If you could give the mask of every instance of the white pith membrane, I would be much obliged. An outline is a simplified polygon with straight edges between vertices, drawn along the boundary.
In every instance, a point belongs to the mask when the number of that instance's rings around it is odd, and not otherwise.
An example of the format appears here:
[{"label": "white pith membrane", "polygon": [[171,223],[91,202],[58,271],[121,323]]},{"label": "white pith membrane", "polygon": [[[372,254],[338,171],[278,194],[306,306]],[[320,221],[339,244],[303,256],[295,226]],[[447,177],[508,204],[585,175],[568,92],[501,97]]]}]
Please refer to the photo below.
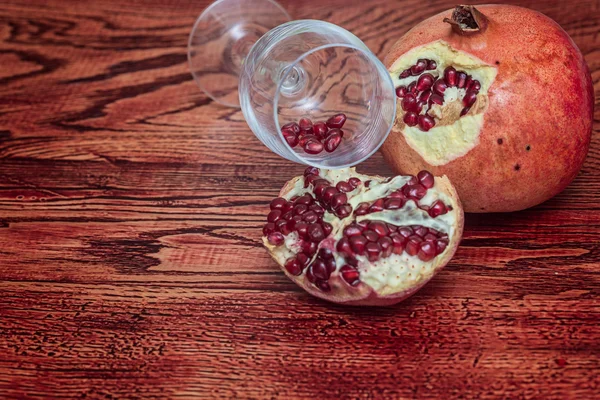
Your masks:
[{"label": "white pith membrane", "polygon": [[[431,108],[427,113],[435,119],[435,126],[425,133],[417,126],[408,126],[404,121],[405,112],[401,105],[402,98],[398,98],[396,129],[402,132],[409,146],[419,154],[428,164],[436,166],[443,165],[466,154],[479,143],[479,135],[484,122],[484,116],[489,103],[487,94],[497,75],[497,68],[468,53],[456,50],[445,41],[439,40],[412,49],[397,59],[389,69],[395,87],[404,86],[408,87],[412,82],[416,82],[420,76],[411,76],[401,79],[400,74],[414,65],[421,59],[434,60],[438,67],[434,70],[426,70],[421,73],[430,73],[436,78],[444,76],[444,70],[448,67],[453,67],[458,71],[464,72],[480,82],[481,86],[475,102],[466,115],[460,116],[463,106],[462,99],[466,93],[465,89],[454,87],[447,88],[443,94],[444,105],[433,104]],[[427,109],[427,104],[419,114],[424,115]]]},{"label": "white pith membrane", "polygon": [[[409,200],[399,209],[379,211],[356,217],[352,214],[344,219],[340,219],[330,212],[325,212],[323,220],[333,226],[332,232],[318,247],[327,247],[333,250],[337,267],[328,280],[331,290],[319,297],[332,297],[350,301],[354,297],[360,297],[373,290],[380,296],[387,296],[417,288],[429,280],[444,261],[444,257],[460,234],[457,230],[460,208],[454,198],[446,193],[446,189],[442,189],[439,182],[442,179],[449,185],[447,179],[436,177],[434,186],[428,190],[425,196],[419,200]],[[363,220],[381,221],[401,227],[417,225],[433,229],[448,236],[449,245],[439,254],[429,261],[422,261],[417,255],[412,256],[404,252],[380,258],[376,261],[369,261],[366,255],[354,255],[358,262],[356,269],[359,273],[359,283],[353,287],[341,277],[340,269],[347,264],[345,257],[336,251],[336,244],[344,235],[344,227]],[[363,182],[352,191],[346,193],[349,203],[354,211],[358,204],[365,202],[370,203],[402,188],[413,176],[396,176],[390,180],[382,177],[363,175],[355,172],[354,167],[336,170],[319,170],[319,177],[328,180],[333,186],[342,181],[346,182],[354,176]],[[293,232],[286,236],[283,245],[274,246],[263,236],[263,242],[275,260],[282,266],[291,258],[302,250],[298,234]],[[280,195],[287,200],[309,193],[314,197],[312,183],[308,188],[304,188],[304,175],[290,180]],[[434,204],[438,199],[448,207],[447,213],[432,218],[427,211],[420,208]],[[304,286],[315,288],[311,292],[318,295],[319,289],[306,278],[307,266],[298,277],[286,272],[290,278]],[[311,258],[311,263],[316,259],[318,252]],[[370,180],[369,187],[364,184]]]}]

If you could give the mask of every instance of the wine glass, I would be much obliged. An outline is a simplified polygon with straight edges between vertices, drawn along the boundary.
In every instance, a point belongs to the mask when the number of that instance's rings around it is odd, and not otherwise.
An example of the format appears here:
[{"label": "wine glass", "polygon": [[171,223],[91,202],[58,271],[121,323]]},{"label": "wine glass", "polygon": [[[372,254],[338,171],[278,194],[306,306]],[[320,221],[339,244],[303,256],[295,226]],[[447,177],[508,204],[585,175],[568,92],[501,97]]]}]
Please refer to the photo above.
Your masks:
[{"label": "wine glass", "polygon": [[[383,144],[393,125],[396,112],[396,98],[393,82],[386,68],[360,39],[345,29],[328,22],[313,20],[298,20],[281,24],[264,33],[249,50],[246,57],[240,49],[240,70],[237,83],[240,103],[245,118],[252,131],[270,150],[291,161],[323,168],[342,168],[357,164],[368,158]],[[208,33],[200,33],[198,21],[190,39],[190,63],[194,76],[202,89],[206,91],[207,85],[213,85],[209,96],[224,104],[234,105],[231,100],[235,89],[232,49],[242,47],[231,43],[233,35],[227,34],[226,40],[217,39],[210,31],[223,32],[221,28],[210,28]],[[300,146],[291,147],[281,131],[283,125],[306,118],[314,122],[322,121],[342,112],[347,118],[343,128],[344,135],[340,145],[332,152],[323,151],[317,154],[309,154]],[[245,5],[257,1],[274,14],[282,13],[281,8],[266,0],[242,0]],[[211,69],[199,64],[201,59],[221,53],[218,64],[213,60]],[[216,78],[207,83],[206,76],[212,73],[228,84],[221,91],[215,86]],[[240,0],[218,0],[223,10],[231,10]],[[195,40],[196,36],[213,37],[215,42],[212,47],[206,44],[208,40]],[[226,24],[232,25],[235,18],[229,13]],[[226,44],[226,51],[218,51],[219,43]],[[232,73],[223,74],[226,64]],[[250,25],[265,27],[261,22]],[[196,47],[194,43],[202,43],[202,47]],[[205,19],[206,10],[199,19]],[[204,52],[209,46],[210,52]],[[215,7],[214,3],[207,10]]]}]

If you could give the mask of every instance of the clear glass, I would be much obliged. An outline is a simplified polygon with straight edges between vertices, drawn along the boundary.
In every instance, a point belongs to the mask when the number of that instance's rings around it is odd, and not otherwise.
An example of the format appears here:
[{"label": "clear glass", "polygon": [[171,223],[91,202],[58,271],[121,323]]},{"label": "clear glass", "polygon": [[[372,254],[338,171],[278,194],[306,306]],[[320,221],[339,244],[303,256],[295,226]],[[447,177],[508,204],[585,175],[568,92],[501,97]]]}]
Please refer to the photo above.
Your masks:
[{"label": "clear glass", "polygon": [[[291,161],[323,168],[342,168],[360,163],[372,155],[384,142],[392,128],[396,112],[396,100],[393,82],[386,68],[360,39],[345,29],[327,22],[312,20],[298,20],[278,26],[261,37],[251,49],[242,67],[239,88],[240,102],[245,119],[253,132],[273,152]],[[310,118],[313,122],[324,121],[338,112],[346,114],[347,120],[343,128],[344,136],[340,145],[332,154],[324,151],[316,155],[306,154],[299,145],[291,149],[281,133],[281,126],[289,122],[297,122],[301,118]]]},{"label": "clear glass", "polygon": [[188,60],[191,72],[197,84],[207,95],[220,104],[231,107],[240,107],[238,91],[239,77],[243,62],[254,43],[267,32],[273,28],[291,20],[286,11],[277,2],[270,0],[218,0],[213,3],[198,17],[190,35],[188,45]]}]

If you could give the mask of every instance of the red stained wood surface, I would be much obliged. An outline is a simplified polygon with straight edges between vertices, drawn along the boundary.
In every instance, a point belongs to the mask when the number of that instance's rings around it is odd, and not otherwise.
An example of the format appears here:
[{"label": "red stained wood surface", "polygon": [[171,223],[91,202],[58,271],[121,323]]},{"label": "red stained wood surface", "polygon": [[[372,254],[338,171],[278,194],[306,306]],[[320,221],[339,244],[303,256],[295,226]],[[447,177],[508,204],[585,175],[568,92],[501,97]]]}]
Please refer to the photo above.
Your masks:
[{"label": "red stained wood surface", "polygon": [[[417,295],[397,306],[383,309],[339,307],[310,297],[288,280],[258,242],[268,203],[286,181],[304,169],[268,152],[249,130],[240,111],[217,106],[197,89],[188,71],[186,55],[187,35],[207,0],[90,1],[60,0],[3,0],[0,7],[0,398],[369,398],[564,398],[597,399],[600,385],[600,109],[597,99],[592,147],[582,172],[565,192],[539,207],[507,215],[468,215],[464,240],[453,262]],[[312,18],[332,21],[354,32],[381,58],[399,36],[424,18],[453,6],[451,1],[288,1],[280,1],[295,18]],[[596,0],[527,0],[510,2],[543,11],[567,29],[589,63],[596,89],[600,89],[600,6]],[[391,174],[378,154],[359,167],[362,173]]]}]

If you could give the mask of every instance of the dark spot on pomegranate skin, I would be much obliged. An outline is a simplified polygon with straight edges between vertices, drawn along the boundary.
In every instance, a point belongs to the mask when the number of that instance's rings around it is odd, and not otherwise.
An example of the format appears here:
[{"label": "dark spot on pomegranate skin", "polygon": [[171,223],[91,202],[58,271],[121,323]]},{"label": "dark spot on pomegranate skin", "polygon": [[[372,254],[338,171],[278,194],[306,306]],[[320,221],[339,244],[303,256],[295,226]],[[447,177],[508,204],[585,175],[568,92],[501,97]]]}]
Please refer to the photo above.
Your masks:
[{"label": "dark spot on pomegranate skin", "polygon": [[500,139],[497,139],[497,143],[500,145],[504,144],[503,143],[503,139],[502,138],[498,138]]},{"label": "dark spot on pomegranate skin", "polygon": [[497,65],[500,65],[500,61],[496,60],[498,61],[495,61],[496,66]]},{"label": "dark spot on pomegranate skin", "polygon": [[526,146],[526,151],[530,151],[531,150],[531,146],[529,145]]},{"label": "dark spot on pomegranate skin", "polygon": [[515,171],[519,171],[521,168],[519,164],[516,164],[514,167]]}]

